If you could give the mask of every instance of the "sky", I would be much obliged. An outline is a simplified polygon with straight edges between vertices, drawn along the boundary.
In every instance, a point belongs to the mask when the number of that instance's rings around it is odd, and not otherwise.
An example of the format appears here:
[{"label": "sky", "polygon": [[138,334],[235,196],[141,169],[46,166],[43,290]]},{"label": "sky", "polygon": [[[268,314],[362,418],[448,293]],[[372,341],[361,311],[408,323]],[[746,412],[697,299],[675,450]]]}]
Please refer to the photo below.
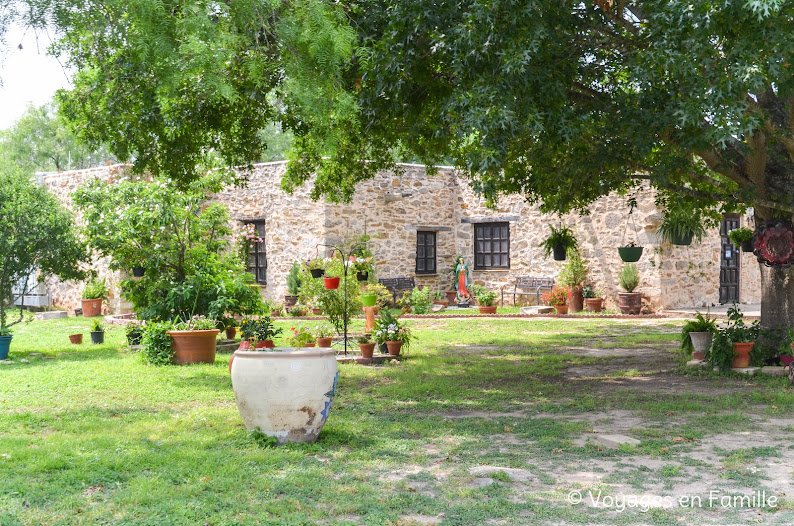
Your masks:
[{"label": "sky", "polygon": [[[6,45],[0,63],[0,78],[2,82],[0,89],[0,130],[10,128],[23,113],[30,103],[39,106],[49,101],[57,89],[72,87],[64,69],[55,58],[47,55],[46,50],[52,40],[45,34],[38,34],[38,44],[36,36],[31,30],[26,31],[17,27],[10,27],[6,36]],[[20,50],[17,46],[21,43],[24,49]]]}]

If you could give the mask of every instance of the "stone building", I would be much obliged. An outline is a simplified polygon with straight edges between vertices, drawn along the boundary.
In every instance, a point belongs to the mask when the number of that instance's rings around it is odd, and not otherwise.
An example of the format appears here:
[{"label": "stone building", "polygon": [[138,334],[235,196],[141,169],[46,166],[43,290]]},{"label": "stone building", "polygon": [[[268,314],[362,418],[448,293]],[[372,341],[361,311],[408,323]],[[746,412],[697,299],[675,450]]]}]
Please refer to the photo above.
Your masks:
[{"label": "stone building", "polygon": [[[654,191],[646,187],[639,193],[634,218],[637,229],[626,232],[628,209],[625,197],[611,195],[593,202],[588,215],[568,214],[561,217],[542,214],[518,195],[502,198],[495,210],[486,208],[485,203],[452,168],[443,168],[436,174],[428,177],[422,165],[404,165],[404,174],[380,173],[373,179],[359,184],[352,203],[340,204],[310,201],[308,184],[291,195],[280,190],[280,180],[287,164],[283,162],[254,165],[246,188],[228,188],[214,198],[226,205],[237,223],[253,222],[264,235],[265,242],[260,248],[255,273],[264,298],[282,299],[286,292],[286,276],[293,261],[307,259],[326,250],[321,245],[332,245],[366,232],[371,238],[369,247],[375,255],[378,277],[414,277],[418,285],[442,291],[452,286],[451,270],[458,253],[464,256],[470,268],[472,281],[497,291],[520,276],[557,277],[564,264],[545,257],[539,245],[549,233],[549,224],[572,227],[589,270],[589,281],[604,292],[608,307],[615,307],[619,290],[617,275],[622,265],[616,249],[625,241],[635,241],[646,248],[638,264],[646,311],[657,311],[677,307],[700,307],[732,300],[742,303],[760,302],[760,271],[754,256],[734,250],[727,237],[727,229],[752,225],[752,217],[727,217],[720,230],[712,229],[700,244],[684,247],[660,244],[655,232],[663,216],[654,203]],[[118,177],[126,167],[112,166],[89,170],[40,175],[40,181],[68,205],[71,192],[90,177]],[[54,304],[70,309],[77,307],[81,285],[48,281]],[[499,253],[481,253],[474,241],[476,237],[494,238]],[[115,285],[121,277],[110,272],[101,260],[95,267]],[[130,309],[116,293],[110,308],[116,312]],[[419,262],[416,255],[427,254]]]}]

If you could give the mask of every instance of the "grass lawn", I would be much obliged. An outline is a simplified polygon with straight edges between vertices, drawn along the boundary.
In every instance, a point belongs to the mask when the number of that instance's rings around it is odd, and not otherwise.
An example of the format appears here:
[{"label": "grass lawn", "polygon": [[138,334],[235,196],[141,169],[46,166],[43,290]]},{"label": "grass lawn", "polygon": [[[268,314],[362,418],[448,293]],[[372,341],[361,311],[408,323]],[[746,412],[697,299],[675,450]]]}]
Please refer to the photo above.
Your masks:
[{"label": "grass lawn", "polygon": [[[437,319],[409,320],[418,337],[406,360],[382,366],[340,365],[339,392],[318,443],[272,447],[244,429],[234,401],[226,353],[213,365],[151,368],[123,345],[124,328],[108,327],[105,346],[90,345],[87,319],[71,318],[26,324],[16,330],[11,350],[12,365],[0,365],[0,524],[274,524],[418,525],[423,524],[794,524],[794,511],[786,495],[794,495],[793,420],[790,416],[794,393],[783,378],[748,378],[682,370],[675,352],[681,321],[582,319]],[[713,499],[759,491],[779,498],[774,508]],[[595,440],[605,434],[625,435],[641,442],[611,450]],[[67,335],[82,330],[86,334],[83,346],[70,346]],[[278,321],[286,330],[298,321]],[[362,330],[358,319],[351,330]]]}]

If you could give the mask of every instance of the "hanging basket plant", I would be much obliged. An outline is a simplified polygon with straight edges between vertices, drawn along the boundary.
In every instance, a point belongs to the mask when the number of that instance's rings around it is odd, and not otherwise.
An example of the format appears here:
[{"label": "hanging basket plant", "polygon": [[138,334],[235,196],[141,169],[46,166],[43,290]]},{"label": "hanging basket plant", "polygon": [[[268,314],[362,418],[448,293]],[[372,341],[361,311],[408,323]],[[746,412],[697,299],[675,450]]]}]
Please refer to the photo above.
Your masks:
[{"label": "hanging basket plant", "polygon": [[684,246],[689,245],[694,241],[700,242],[706,234],[703,215],[698,210],[694,210],[681,206],[672,206],[667,210],[660,226],[657,231],[660,241],[664,242],[666,241],[675,245]]},{"label": "hanging basket plant", "polygon": [[760,262],[767,266],[781,268],[789,268],[794,262],[794,228],[789,221],[781,219],[773,219],[758,228],[753,237],[754,253]]},{"label": "hanging basket plant", "polygon": [[578,248],[577,242],[572,230],[567,227],[562,226],[558,229],[550,225],[551,234],[538,246],[544,249],[545,256],[553,255],[555,261],[564,261],[568,250]]},{"label": "hanging basket plant", "polygon": [[318,279],[324,275],[327,264],[326,260],[318,256],[314,258],[307,260],[305,264],[310,273],[313,278]]},{"label": "hanging basket plant", "polygon": [[626,224],[623,237],[622,246],[618,247],[618,252],[621,259],[624,262],[630,263],[637,262],[640,258],[643,252],[644,247],[632,242],[625,244],[626,233],[629,227],[629,221],[632,225],[632,228],[636,236],[636,224],[633,215],[633,211],[637,205],[636,197],[629,200],[630,209]]},{"label": "hanging basket plant", "polygon": [[753,252],[754,249],[753,244],[753,230],[744,227],[735,229],[729,232],[728,236],[733,244],[737,247],[741,247],[742,252]]}]

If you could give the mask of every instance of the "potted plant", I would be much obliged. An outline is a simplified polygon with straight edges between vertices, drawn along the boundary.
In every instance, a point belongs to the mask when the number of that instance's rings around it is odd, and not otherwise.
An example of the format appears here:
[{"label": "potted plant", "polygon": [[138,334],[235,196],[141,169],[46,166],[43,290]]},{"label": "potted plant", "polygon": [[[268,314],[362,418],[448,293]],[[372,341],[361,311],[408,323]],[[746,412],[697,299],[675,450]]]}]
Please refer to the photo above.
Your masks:
[{"label": "potted plant", "polygon": [[562,226],[558,229],[550,225],[551,234],[538,246],[543,249],[546,257],[553,254],[554,260],[559,261],[564,261],[568,250],[577,248],[577,242],[572,230],[567,227]]},{"label": "potted plant", "polygon": [[411,298],[411,292],[407,291],[404,291],[402,297],[398,299],[396,303],[397,307],[401,309],[403,313],[410,313],[412,309]]},{"label": "potted plant", "polygon": [[483,314],[492,314],[496,313],[497,308],[494,304],[497,296],[496,292],[490,291],[485,287],[477,284],[470,285],[470,290],[472,294],[477,300],[479,312]]},{"label": "potted plant", "polygon": [[362,282],[368,281],[370,274],[374,271],[373,258],[371,257],[359,257],[352,255],[348,259],[348,264],[353,266],[356,272],[357,281]]},{"label": "potted plant", "polygon": [[427,287],[414,287],[410,294],[410,303],[411,311],[416,314],[426,314],[430,311],[430,307],[432,304],[432,300],[430,296],[430,289]]},{"label": "potted plant", "polygon": [[618,247],[619,256],[623,262],[635,262],[639,260],[643,252],[643,247],[632,242],[627,245]]},{"label": "potted plant", "polygon": [[449,306],[449,301],[446,299],[444,299],[444,293],[443,295],[441,291],[437,291],[433,293],[433,304],[437,305],[441,305],[445,307]]},{"label": "potted plant", "polygon": [[90,334],[91,340],[93,344],[100,344],[104,343],[104,329],[102,324],[100,320],[93,320],[92,324],[92,328]]},{"label": "potted plant", "polygon": [[217,322],[204,316],[194,316],[189,319],[175,323],[172,330],[166,332],[172,339],[173,356],[172,360],[176,365],[199,363],[214,363],[216,351],[216,338],[220,331],[216,328]]},{"label": "potted plant", "polygon": [[227,340],[234,340],[237,330],[237,323],[236,319],[230,316],[224,316],[218,320],[218,328],[224,331]]},{"label": "potted plant", "polygon": [[299,264],[293,261],[286,279],[288,293],[285,297],[285,307],[293,307],[297,302],[301,285],[300,268]]},{"label": "potted plant", "polygon": [[398,318],[391,315],[388,311],[384,311],[376,323],[373,335],[375,342],[379,344],[385,344],[390,355],[395,356],[400,355],[402,350],[407,351],[413,338],[409,329],[400,322]]},{"label": "potted plant", "polygon": [[675,245],[690,245],[693,241],[700,242],[706,233],[702,215],[696,211],[690,210],[680,206],[672,206],[667,210],[657,232],[661,242],[667,241]]},{"label": "potted plant", "polygon": [[696,319],[687,321],[684,325],[681,334],[681,351],[688,355],[691,353],[692,358],[696,360],[703,360],[709,349],[713,336],[717,329],[715,319],[711,317],[708,313],[704,317],[700,312],[696,312]]},{"label": "potted plant", "polygon": [[307,268],[310,272],[312,277],[316,279],[321,277],[324,275],[327,264],[326,260],[324,258],[317,257],[307,260],[306,265]]},{"label": "potted plant", "polygon": [[144,327],[136,323],[131,323],[126,326],[125,330],[127,341],[129,346],[135,346],[140,345],[143,337],[144,331]]},{"label": "potted plant", "polygon": [[102,302],[106,300],[108,296],[108,292],[105,279],[94,278],[87,283],[82,294],[82,309],[84,317],[95,317],[101,315],[102,311]]},{"label": "potted plant", "polygon": [[724,371],[730,368],[745,368],[749,366],[750,360],[750,353],[759,334],[759,321],[754,321],[751,325],[744,324],[743,315],[735,304],[728,311],[728,321],[726,325],[715,332],[713,337],[711,351],[708,358],[709,364]]},{"label": "potted plant", "polygon": [[299,326],[296,328],[292,326],[293,335],[287,338],[288,344],[292,347],[296,347],[300,348],[305,347],[315,347],[315,339],[310,332],[308,327],[303,327]]},{"label": "potted plant", "polygon": [[333,339],[334,331],[332,327],[326,324],[321,324],[316,326],[313,331],[313,336],[315,337],[316,341],[318,347],[325,347],[323,348],[331,347]]},{"label": "potted plant", "polygon": [[11,332],[8,328],[4,327],[0,327],[0,360],[6,360],[8,357],[10,349],[10,344],[13,336]]},{"label": "potted plant", "polygon": [[727,234],[733,244],[737,247],[741,247],[742,252],[753,252],[754,249],[753,244],[753,230],[743,227],[732,230]]},{"label": "potted plant", "polygon": [[568,287],[561,285],[554,286],[550,291],[545,291],[541,297],[544,302],[554,307],[558,315],[559,314],[567,314],[568,310],[567,300],[570,294],[570,290]]},{"label": "potted plant", "polygon": [[308,311],[308,307],[304,305],[300,304],[295,304],[287,309],[287,315],[295,317],[302,317],[307,315]]},{"label": "potted plant", "polygon": [[626,291],[618,294],[619,300],[619,308],[623,314],[631,314],[635,315],[640,314],[642,305],[642,294],[634,291],[639,284],[640,280],[639,270],[634,263],[625,263],[622,268],[618,276],[619,285]]},{"label": "potted plant", "polygon": [[341,277],[334,277],[324,276],[324,285],[326,289],[331,290],[335,290],[339,288],[340,281]]},{"label": "potted plant", "polygon": [[362,358],[372,358],[374,352],[374,348],[376,343],[372,341],[370,334],[365,334],[358,339],[358,342]]},{"label": "potted plant", "polygon": [[282,333],[282,328],[276,328],[271,319],[268,315],[263,313],[258,318],[248,317],[243,320],[240,325],[241,333],[241,344],[238,350],[254,349],[271,348],[275,347],[273,339]]},{"label": "potted plant", "polygon": [[580,312],[583,308],[583,295],[582,290],[583,284],[587,278],[588,271],[585,262],[581,257],[576,247],[568,250],[568,260],[564,265],[559,276],[559,282],[569,288],[571,292],[567,303],[569,312]]},{"label": "potted plant", "polygon": [[371,292],[365,289],[361,296],[362,305],[366,307],[371,307],[376,305],[377,301],[377,295],[375,292]]},{"label": "potted plant", "polygon": [[590,312],[601,312],[603,309],[603,299],[601,291],[590,286],[583,286],[582,291],[583,299],[586,310]]}]

